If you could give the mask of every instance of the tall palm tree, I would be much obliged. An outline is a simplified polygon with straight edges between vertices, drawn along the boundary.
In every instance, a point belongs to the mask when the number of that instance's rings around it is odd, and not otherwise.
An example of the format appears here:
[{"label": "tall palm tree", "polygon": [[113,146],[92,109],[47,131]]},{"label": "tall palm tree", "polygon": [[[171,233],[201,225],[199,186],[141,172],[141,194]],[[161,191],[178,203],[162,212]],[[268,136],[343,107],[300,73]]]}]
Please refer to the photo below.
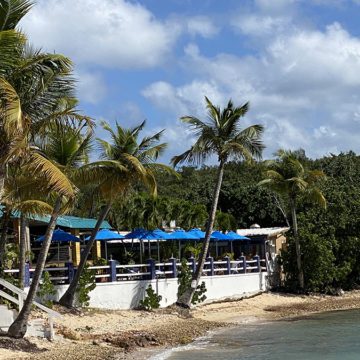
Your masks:
[{"label": "tall palm tree", "polygon": [[34,130],[40,128],[45,124],[51,121],[51,117],[59,108],[61,102],[68,104],[67,109],[71,108],[74,104],[74,81],[71,74],[72,63],[69,59],[61,55],[43,53],[28,46],[27,37],[16,29],[18,23],[33,5],[33,1],[23,0],[0,0],[0,130],[0,200],[6,175],[5,169],[7,164],[27,152],[30,127]]},{"label": "tall palm tree", "polygon": [[157,190],[155,175],[158,171],[167,171],[173,173],[172,169],[164,165],[156,162],[157,158],[162,154],[168,144],[159,142],[163,132],[163,130],[153,135],[145,137],[139,141],[139,135],[145,125],[145,121],[138,126],[128,129],[123,128],[116,122],[115,131],[105,122],[102,123],[103,128],[108,132],[111,138],[111,143],[97,138],[100,147],[102,160],[94,162],[83,167],[81,175],[83,182],[98,182],[100,192],[105,204],[102,210],[86,247],[81,255],[81,259],[74,277],[71,283],[59,302],[66,307],[73,307],[75,303],[75,296],[79,281],[92,247],[94,243],[96,235],[109,212],[115,199],[122,197],[135,185],[142,184],[146,185],[151,191],[156,196]]},{"label": "tall palm tree", "polygon": [[276,153],[277,159],[272,161],[267,161],[266,165],[268,169],[265,173],[266,178],[259,183],[259,185],[267,187],[282,197],[289,207],[291,215],[293,228],[293,233],[295,242],[298,277],[299,286],[302,291],[305,286],[301,255],[301,250],[300,241],[298,236],[297,207],[299,197],[305,197],[307,200],[320,206],[326,209],[326,199],[316,184],[320,180],[325,178],[325,174],[319,170],[309,170],[304,166],[295,152],[280,150]]},{"label": "tall palm tree", "polygon": [[214,189],[212,203],[207,224],[205,238],[197,269],[193,276],[190,289],[189,287],[178,300],[177,305],[184,307],[190,307],[193,296],[199,283],[208,251],[211,233],[213,229],[219,196],[221,188],[225,164],[232,159],[242,159],[247,161],[251,161],[255,158],[260,159],[263,148],[261,137],[263,130],[262,125],[253,125],[241,130],[240,127],[240,119],[247,113],[249,105],[246,103],[239,107],[234,107],[231,99],[223,110],[218,107],[213,105],[209,99],[205,97],[208,114],[208,119],[204,121],[192,116],[187,116],[180,118],[183,122],[189,125],[197,139],[193,146],[182,154],[174,157],[172,160],[174,166],[183,163],[197,164],[202,163],[212,156],[216,156],[218,161],[218,167],[216,184]]},{"label": "tall palm tree", "polygon": [[57,183],[56,192],[51,190],[55,188],[50,185],[50,197],[55,198],[53,209],[38,259],[30,288],[22,309],[17,317],[8,330],[8,335],[17,338],[23,337],[26,333],[28,320],[31,310],[33,301],[36,295],[40,280],[42,275],[56,222],[59,215],[69,209],[75,197],[77,189],[71,181],[74,173],[78,167],[87,161],[89,146],[91,138],[91,133],[82,134],[83,126],[72,126],[66,123],[64,124],[61,120],[53,124],[46,137],[39,142],[37,149],[33,151],[32,161],[29,165],[39,177],[44,177],[44,179],[52,179],[51,183]]}]

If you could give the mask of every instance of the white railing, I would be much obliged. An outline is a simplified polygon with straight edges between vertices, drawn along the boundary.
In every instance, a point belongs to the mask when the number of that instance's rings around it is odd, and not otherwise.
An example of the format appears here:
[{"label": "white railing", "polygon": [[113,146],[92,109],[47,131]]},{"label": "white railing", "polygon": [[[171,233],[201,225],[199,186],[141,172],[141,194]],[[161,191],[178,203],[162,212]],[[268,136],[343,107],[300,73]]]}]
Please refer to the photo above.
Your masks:
[{"label": "white railing", "polygon": [[[20,312],[23,306],[25,300],[27,296],[27,293],[5,280],[0,278],[0,285],[9,290],[13,293],[17,295],[17,298],[14,297],[2,290],[0,290],[0,296],[10,301],[18,306]],[[49,335],[50,340],[54,340],[54,318],[60,318],[61,316],[59,313],[33,300],[33,305],[34,305],[43,311],[48,315],[50,332],[50,337]]]},{"label": "white railing", "polygon": [[[88,269],[95,272],[95,277],[98,282],[108,282],[132,280],[139,280],[160,277],[176,277],[181,271],[181,263],[176,259],[171,259],[167,262],[156,262],[150,259],[148,263],[120,265],[111,259],[108,265],[103,265],[89,266]],[[265,259],[255,258],[251,260],[245,260],[245,258],[240,258],[240,260],[230,260],[228,257],[223,260],[215,261],[211,258],[207,259],[204,264],[203,275],[216,275],[223,276],[242,273],[253,272],[260,272],[267,271],[266,263]],[[73,274],[76,269],[73,265],[68,263],[66,267],[51,267],[43,269],[49,273],[51,281],[56,284],[65,284],[71,282]],[[195,268],[196,270],[197,263],[192,259],[186,263],[192,273]],[[4,271],[7,273],[16,276],[19,271],[18,269],[13,269]],[[29,278],[34,269],[28,269]]]}]

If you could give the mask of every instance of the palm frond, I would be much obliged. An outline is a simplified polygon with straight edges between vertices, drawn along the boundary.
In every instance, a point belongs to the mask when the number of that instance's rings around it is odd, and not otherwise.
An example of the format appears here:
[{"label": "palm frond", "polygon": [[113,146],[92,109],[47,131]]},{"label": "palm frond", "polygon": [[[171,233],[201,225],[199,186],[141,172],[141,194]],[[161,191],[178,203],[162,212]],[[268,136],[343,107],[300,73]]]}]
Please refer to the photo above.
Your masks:
[{"label": "palm frond", "polygon": [[10,83],[4,79],[0,77],[0,114],[3,113],[4,124],[4,128],[7,134],[11,135],[17,132],[22,130],[23,126],[22,119],[22,112],[21,103],[19,97],[17,93]]},{"label": "palm frond", "polygon": [[53,191],[55,191],[59,194],[63,195],[67,198],[74,198],[76,191],[76,189],[65,174],[59,169],[59,167],[50,160],[46,158],[38,152],[31,152],[29,158],[29,167],[35,174],[39,174],[47,180],[49,188]]},{"label": "palm frond", "polygon": [[0,0],[0,31],[8,30],[11,29],[15,29],[21,19],[26,15],[33,5],[33,1],[23,0]]},{"label": "palm frond", "polygon": [[53,209],[53,207],[47,203],[43,201],[39,200],[26,200],[19,203],[16,207],[17,211],[18,210],[27,217],[29,217],[32,215],[48,215],[52,213]]}]

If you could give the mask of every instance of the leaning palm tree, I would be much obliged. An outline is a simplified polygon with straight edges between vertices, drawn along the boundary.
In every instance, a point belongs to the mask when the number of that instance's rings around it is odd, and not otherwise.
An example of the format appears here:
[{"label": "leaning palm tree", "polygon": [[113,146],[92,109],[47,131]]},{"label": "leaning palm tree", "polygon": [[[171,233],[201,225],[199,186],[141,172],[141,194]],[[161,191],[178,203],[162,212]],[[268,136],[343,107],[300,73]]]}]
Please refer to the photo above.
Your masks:
[{"label": "leaning palm tree", "polygon": [[295,244],[299,286],[301,290],[304,290],[304,276],[302,264],[300,241],[298,235],[297,210],[298,200],[301,195],[307,200],[320,206],[326,209],[326,199],[316,184],[320,180],[325,178],[325,174],[319,170],[308,170],[301,162],[296,153],[290,151],[280,150],[276,153],[277,159],[265,162],[268,169],[265,173],[266,178],[258,184],[268,188],[280,196],[288,206],[291,214]]},{"label": "leaning palm tree", "polygon": [[22,309],[16,319],[9,328],[8,335],[17,338],[23,337],[27,329],[27,323],[31,310],[33,301],[36,295],[40,280],[42,275],[56,222],[59,215],[68,210],[75,197],[77,189],[72,182],[71,179],[77,168],[87,160],[91,134],[88,133],[84,135],[82,132],[83,127],[70,126],[66,123],[64,124],[60,119],[49,131],[45,139],[41,139],[36,149],[32,151],[31,162],[28,166],[32,173],[46,180],[51,179],[49,189],[50,194],[49,198],[54,200],[53,209],[39,256],[37,260],[36,267],[30,288]]},{"label": "leaning palm tree", "polygon": [[217,178],[214,190],[211,208],[208,219],[205,238],[197,269],[193,276],[193,280],[190,288],[188,288],[178,300],[177,304],[183,307],[190,307],[193,296],[199,283],[208,251],[211,233],[213,229],[219,196],[221,188],[225,164],[232,159],[242,159],[247,161],[251,161],[255,158],[260,159],[264,147],[261,140],[263,129],[262,125],[253,125],[241,130],[240,127],[240,119],[247,113],[249,105],[246,103],[239,107],[234,107],[231,99],[223,110],[213,105],[209,99],[205,97],[208,114],[208,119],[204,121],[192,116],[187,116],[180,118],[183,122],[189,125],[197,139],[193,146],[182,154],[174,157],[172,160],[174,166],[183,163],[197,164],[202,163],[211,157],[216,155],[218,162]]},{"label": "leaning palm tree", "polygon": [[96,235],[100,228],[102,223],[108,214],[115,200],[124,196],[134,185],[143,184],[147,186],[153,195],[156,195],[157,191],[155,176],[158,171],[167,171],[173,173],[172,169],[162,164],[156,162],[157,158],[162,154],[168,144],[159,142],[163,132],[163,130],[151,136],[148,136],[139,141],[139,135],[145,124],[144,120],[140,125],[130,129],[126,129],[116,123],[115,131],[105,122],[102,123],[103,128],[109,133],[112,141],[108,142],[104,140],[97,139],[100,146],[102,160],[85,165],[80,173],[82,182],[98,182],[99,191],[105,204],[98,218],[97,222],[86,247],[81,254],[81,259],[74,277],[71,283],[59,302],[66,307],[74,307],[76,298],[75,300],[76,291],[88,257],[95,240]]}]

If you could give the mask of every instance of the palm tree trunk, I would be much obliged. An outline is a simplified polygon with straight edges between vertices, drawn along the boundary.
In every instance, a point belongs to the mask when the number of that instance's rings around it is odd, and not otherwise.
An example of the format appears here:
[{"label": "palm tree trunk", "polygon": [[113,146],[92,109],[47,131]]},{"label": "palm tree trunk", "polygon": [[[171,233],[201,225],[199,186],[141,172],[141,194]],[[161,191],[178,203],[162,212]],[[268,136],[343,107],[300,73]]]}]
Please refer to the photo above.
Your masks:
[{"label": "palm tree trunk", "polygon": [[208,251],[210,242],[211,234],[213,230],[218,202],[220,192],[222,183],[225,161],[221,160],[219,165],[216,184],[214,190],[214,192],[212,204],[207,225],[205,238],[202,249],[199,259],[199,263],[194,274],[193,274],[191,286],[180,296],[176,304],[182,307],[190,308],[192,299],[200,280],[202,274]]},{"label": "palm tree trunk", "polygon": [[297,218],[296,209],[296,203],[294,198],[290,202],[292,219],[293,225],[293,231],[294,235],[296,252],[296,256],[298,272],[298,276],[299,286],[301,290],[304,290],[304,275],[302,265],[301,254],[300,241],[299,243],[298,230]]},{"label": "palm tree trunk", "polygon": [[79,281],[85,267],[87,259],[91,251],[93,245],[95,241],[96,236],[102,224],[109,212],[111,208],[111,203],[110,201],[102,211],[98,219],[95,227],[91,235],[91,237],[81,255],[81,259],[78,267],[73,279],[68,288],[64,294],[59,301],[60,304],[66,307],[70,308],[74,307],[75,303],[75,296]]},{"label": "palm tree trunk", "polygon": [[17,338],[22,338],[26,334],[27,328],[27,324],[30,313],[32,308],[32,304],[36,295],[40,281],[46,262],[46,260],[52,237],[56,222],[60,212],[61,206],[61,198],[58,198],[56,201],[45,235],[45,236],[37,262],[36,267],[29,291],[27,297],[21,310],[19,314],[15,320],[10,326],[7,334],[12,337]]},{"label": "palm tree trunk", "polygon": [[19,247],[19,287],[24,290],[25,277],[25,273],[26,251],[26,231],[27,221],[24,215],[22,214],[21,213],[20,220],[20,226]]},{"label": "palm tree trunk", "polygon": [[3,163],[0,167],[0,200],[2,199],[4,191],[5,180],[6,174],[6,168],[4,164]]},{"label": "palm tree trunk", "polygon": [[11,214],[11,210],[5,207],[2,219],[2,229],[0,237],[0,269],[4,268],[3,267],[4,257],[6,249],[7,234],[7,230],[10,219]]}]

